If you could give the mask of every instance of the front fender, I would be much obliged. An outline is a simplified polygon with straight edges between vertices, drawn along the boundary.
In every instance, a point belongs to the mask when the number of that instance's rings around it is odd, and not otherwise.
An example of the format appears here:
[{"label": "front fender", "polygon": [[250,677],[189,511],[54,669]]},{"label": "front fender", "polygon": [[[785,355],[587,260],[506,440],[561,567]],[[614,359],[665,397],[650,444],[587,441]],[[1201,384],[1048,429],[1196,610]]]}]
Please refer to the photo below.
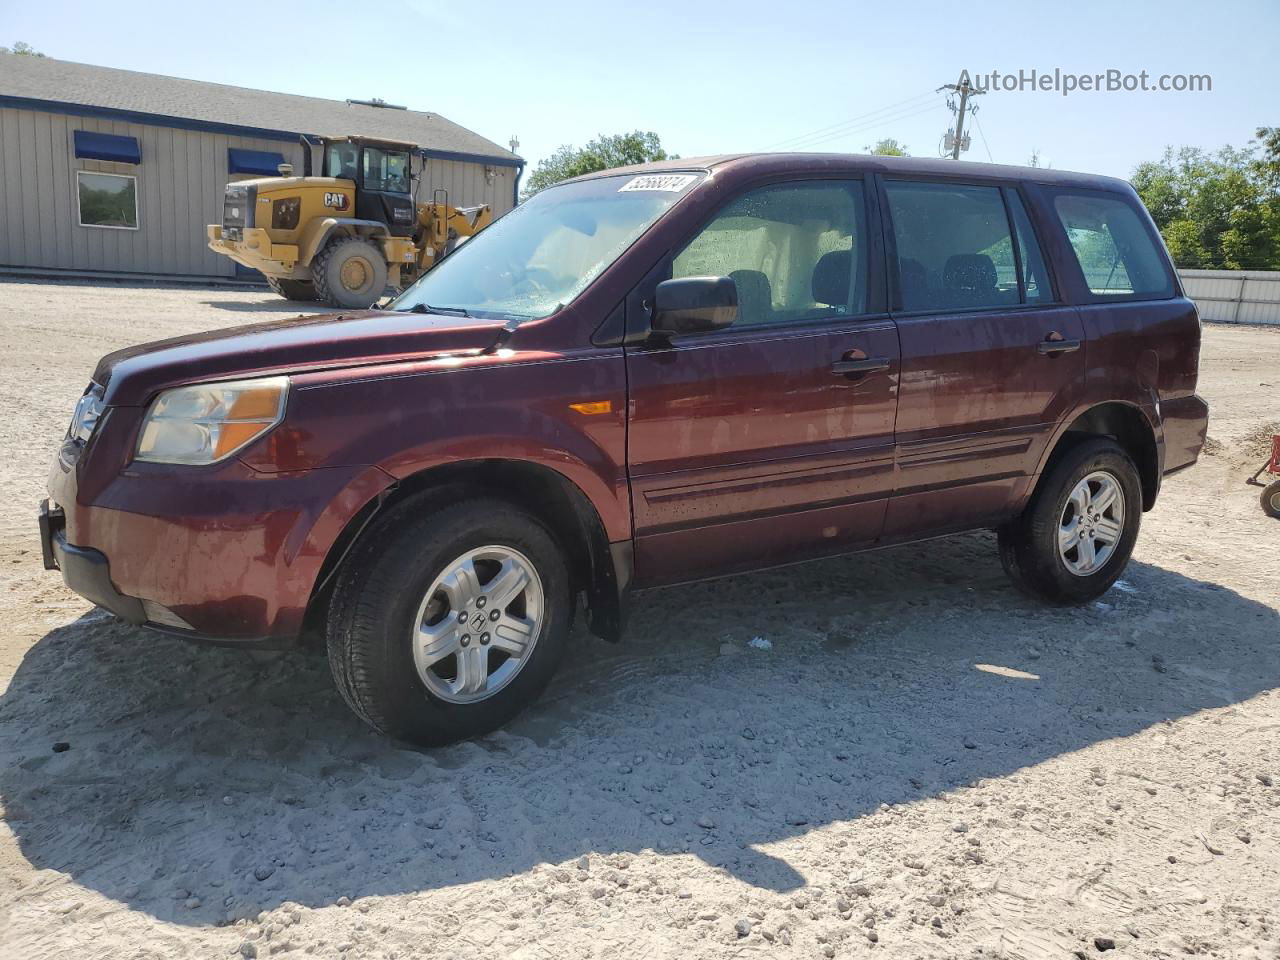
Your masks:
[{"label": "front fender", "polygon": [[[631,538],[630,504],[625,467],[625,368],[621,351],[607,348],[573,356],[537,353],[438,358],[409,367],[396,366],[296,376],[286,421],[272,435],[271,442],[254,449],[251,461],[255,468],[283,470],[345,465],[377,466],[399,480],[445,464],[489,460],[516,460],[548,467],[574,484],[595,507],[611,543]],[[570,406],[586,402],[597,404],[586,414]]]},{"label": "front fender", "polygon": [[309,264],[317,253],[322,250],[331,235],[340,228],[365,236],[385,237],[390,235],[385,225],[378,221],[350,218],[337,218],[330,217],[315,220],[305,228],[298,244],[300,263]]}]

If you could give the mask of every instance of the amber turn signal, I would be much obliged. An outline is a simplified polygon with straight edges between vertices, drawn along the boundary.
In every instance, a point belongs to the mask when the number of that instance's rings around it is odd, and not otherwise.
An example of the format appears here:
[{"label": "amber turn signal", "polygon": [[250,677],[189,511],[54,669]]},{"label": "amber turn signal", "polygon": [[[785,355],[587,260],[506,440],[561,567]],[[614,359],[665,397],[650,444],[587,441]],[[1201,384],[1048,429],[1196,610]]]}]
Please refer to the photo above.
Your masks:
[{"label": "amber turn signal", "polygon": [[612,402],[608,400],[602,400],[598,401],[594,401],[574,403],[569,405],[570,409],[575,411],[584,415],[590,415],[607,414],[612,412]]}]

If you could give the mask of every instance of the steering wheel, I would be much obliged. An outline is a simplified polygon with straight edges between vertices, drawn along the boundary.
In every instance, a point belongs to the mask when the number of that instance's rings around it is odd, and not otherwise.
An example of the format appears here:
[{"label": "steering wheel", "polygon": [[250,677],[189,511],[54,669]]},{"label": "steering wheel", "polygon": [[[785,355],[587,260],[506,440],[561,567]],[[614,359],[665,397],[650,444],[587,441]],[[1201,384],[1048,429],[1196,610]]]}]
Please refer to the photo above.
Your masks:
[{"label": "steering wheel", "polygon": [[547,297],[553,294],[550,285],[555,283],[555,276],[547,270],[542,268],[533,268],[524,271],[518,280],[514,281],[512,285],[514,291]]}]

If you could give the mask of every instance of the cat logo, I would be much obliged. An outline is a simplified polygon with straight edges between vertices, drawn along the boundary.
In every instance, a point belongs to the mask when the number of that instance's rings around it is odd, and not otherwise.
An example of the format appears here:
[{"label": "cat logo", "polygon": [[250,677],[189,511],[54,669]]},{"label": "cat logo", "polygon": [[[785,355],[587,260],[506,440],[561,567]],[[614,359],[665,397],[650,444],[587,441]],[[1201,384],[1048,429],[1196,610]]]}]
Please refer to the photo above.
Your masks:
[{"label": "cat logo", "polygon": [[333,208],[339,211],[343,211],[348,208],[349,200],[346,194],[338,192],[325,192],[324,197],[324,206]]}]

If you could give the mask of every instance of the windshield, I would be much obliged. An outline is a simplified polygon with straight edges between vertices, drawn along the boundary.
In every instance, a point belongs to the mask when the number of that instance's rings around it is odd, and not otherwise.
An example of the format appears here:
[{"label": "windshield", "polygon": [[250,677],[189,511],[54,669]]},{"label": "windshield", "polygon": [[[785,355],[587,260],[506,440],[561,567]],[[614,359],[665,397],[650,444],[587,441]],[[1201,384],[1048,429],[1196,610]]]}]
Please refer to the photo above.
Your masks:
[{"label": "windshield", "polygon": [[391,309],[450,308],[473,314],[536,318],[548,316],[571,301],[628,248],[666,210],[704,176],[696,173],[610,176],[547,188],[516,208],[455,251],[397,298]]},{"label": "windshield", "polygon": [[353,144],[342,142],[329,145],[326,152],[326,176],[353,180],[357,180],[357,172],[359,148]]},{"label": "windshield", "polygon": [[368,190],[385,192],[408,193],[409,189],[408,173],[409,157],[407,152],[392,151],[366,146],[363,151],[363,187]]}]

